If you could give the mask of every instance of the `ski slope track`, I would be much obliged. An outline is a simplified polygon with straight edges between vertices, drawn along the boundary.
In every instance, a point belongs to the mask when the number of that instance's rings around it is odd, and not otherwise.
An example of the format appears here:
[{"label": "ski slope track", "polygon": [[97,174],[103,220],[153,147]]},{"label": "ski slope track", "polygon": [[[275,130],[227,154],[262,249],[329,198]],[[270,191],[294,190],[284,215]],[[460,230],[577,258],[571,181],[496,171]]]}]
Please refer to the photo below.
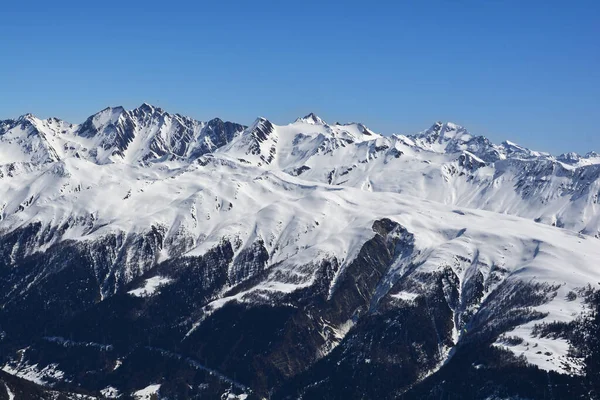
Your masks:
[{"label": "ski slope track", "polygon": [[[0,341],[5,350],[2,370],[12,376],[74,395],[82,386],[90,398],[127,393],[134,398],[182,393],[165,371],[140,373],[126,385],[116,375],[141,368],[136,353],[150,346],[163,347],[176,371],[201,364],[202,382],[188,382],[187,396],[206,389],[209,396],[292,398],[286,388],[309,397],[312,389],[326,387],[317,367],[335,359],[341,365],[358,356],[357,340],[370,334],[364,327],[384,314],[399,325],[410,314],[433,338],[414,359],[415,378],[393,394],[403,393],[444,366],[464,347],[476,342],[507,351],[541,370],[574,376],[581,375],[581,363],[564,337],[539,337],[535,327],[544,323],[572,321],[585,311],[582,292],[600,283],[600,154],[550,156],[507,141],[498,145],[453,123],[437,123],[419,134],[382,136],[359,123],[329,124],[312,113],[287,125],[277,125],[262,116],[249,126],[214,119],[205,123],[143,103],[138,109],[106,108],[77,125],[54,118],[43,120],[30,114],[0,122]],[[265,313],[265,331],[274,332],[268,348],[244,347],[248,336],[266,334],[258,328],[243,330],[247,319]],[[78,374],[72,349],[79,347],[92,354],[102,353],[104,362],[90,367],[99,381]],[[136,325],[156,331],[145,340],[136,341]],[[374,351],[360,360],[361,365],[383,364]],[[15,383],[5,380],[6,394],[13,397]],[[290,349],[289,340],[302,340],[302,348]],[[47,337],[69,337],[64,341],[49,341]],[[246,359],[248,369],[235,363]]]}]

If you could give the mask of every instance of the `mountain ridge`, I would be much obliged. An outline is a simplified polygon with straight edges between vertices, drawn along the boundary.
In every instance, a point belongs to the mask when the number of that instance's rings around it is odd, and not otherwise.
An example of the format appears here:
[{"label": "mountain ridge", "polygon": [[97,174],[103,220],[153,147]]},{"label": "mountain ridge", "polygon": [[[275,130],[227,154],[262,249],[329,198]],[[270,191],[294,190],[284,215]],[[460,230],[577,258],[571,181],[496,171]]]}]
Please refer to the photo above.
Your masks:
[{"label": "mountain ridge", "polygon": [[[119,114],[126,113],[135,113],[137,112],[165,114],[179,117],[183,119],[198,121],[192,118],[177,113],[172,114],[157,106],[145,102],[138,107],[131,110],[127,110],[121,106],[110,106],[90,116],[82,124],[73,124],[55,117],[50,117],[45,119],[41,119],[30,113],[23,114],[15,119],[10,119],[0,120],[0,123],[7,123],[12,121],[31,120],[35,120],[45,122],[51,121],[72,126],[79,126],[96,116],[106,111],[118,110]],[[505,140],[501,144],[495,146],[512,147],[517,148],[524,152],[532,153],[538,156],[545,156],[553,158],[560,161],[571,162],[576,159],[587,159],[600,157],[596,151],[591,150],[584,154],[573,152],[562,153],[557,155],[551,155],[550,153],[535,151],[521,146],[509,140]],[[440,137],[436,133],[436,129],[443,129],[443,133],[447,133],[449,127],[454,131],[458,130],[470,136],[470,132],[462,126],[452,122],[444,122],[440,120],[435,122],[432,126],[425,130],[414,134],[401,134],[393,133],[382,136],[389,137],[396,136],[414,138],[429,138],[430,141],[433,136],[439,137],[440,143],[444,136]],[[312,112],[303,117],[299,117],[292,123],[303,123],[319,125],[328,125],[324,120]],[[372,134],[373,132],[361,123],[342,123],[336,122],[333,126],[358,125]],[[491,143],[485,136],[471,136],[479,140],[484,139]],[[257,117],[257,119],[263,119],[269,121],[264,117]],[[220,120],[220,118],[216,117],[211,120]]]},{"label": "mountain ridge", "polygon": [[[413,135],[380,136],[359,123],[329,125],[313,113],[286,125],[277,125],[260,116],[250,127],[217,119],[201,122],[144,103],[138,108],[128,111],[121,107],[108,107],[91,116],[81,124],[72,124],[53,118],[42,120],[28,114],[16,120],[0,121],[0,143],[2,148],[0,170],[9,175],[40,168],[45,164],[77,158],[96,164],[122,163],[141,166],[174,160],[188,166],[204,155],[211,154],[230,161],[284,172],[307,180],[362,188],[366,190],[399,192],[432,199],[444,203],[518,215],[600,237],[600,223],[595,212],[600,194],[600,156],[593,152],[583,156],[573,153],[555,156],[530,150],[507,141],[497,145],[482,136],[475,136],[458,124],[437,122],[428,129]],[[389,178],[390,173],[405,179]]]}]

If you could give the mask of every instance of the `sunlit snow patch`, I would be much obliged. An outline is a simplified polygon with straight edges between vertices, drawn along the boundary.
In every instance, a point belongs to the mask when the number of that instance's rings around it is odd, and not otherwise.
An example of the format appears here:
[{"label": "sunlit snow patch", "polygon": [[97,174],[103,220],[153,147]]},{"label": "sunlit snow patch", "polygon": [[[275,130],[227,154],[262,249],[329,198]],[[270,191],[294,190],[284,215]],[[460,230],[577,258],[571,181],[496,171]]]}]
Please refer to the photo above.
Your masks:
[{"label": "sunlit snow patch", "polygon": [[64,377],[64,372],[58,369],[58,364],[54,363],[48,365],[41,369],[38,366],[38,364],[31,365],[25,364],[13,365],[7,364],[2,367],[2,370],[7,373],[18,377],[28,381],[33,382],[39,385],[46,385],[56,381],[61,381]]},{"label": "sunlit snow patch", "polygon": [[233,393],[224,393],[222,397],[221,398],[229,400],[246,400],[248,396],[247,394],[243,394],[237,395]]},{"label": "sunlit snow patch", "polygon": [[127,293],[136,297],[147,297],[153,295],[159,287],[163,286],[171,282],[172,279],[165,277],[160,276],[156,276],[146,280],[143,287],[138,288],[130,291]]},{"label": "sunlit snow patch", "polygon": [[418,294],[405,291],[401,291],[401,292],[394,294],[391,295],[392,298],[394,298],[402,300],[407,302],[411,302],[415,300],[418,296]]},{"label": "sunlit snow patch", "polygon": [[161,384],[153,384],[148,386],[133,393],[133,395],[134,399],[139,400],[149,400],[153,398],[153,395],[157,395],[159,391]]},{"label": "sunlit snow patch", "polygon": [[120,393],[119,393],[118,389],[115,388],[111,386],[107,386],[107,387],[103,389],[100,391],[102,395],[106,398],[112,399],[120,397]]},{"label": "sunlit snow patch", "polygon": [[15,399],[15,395],[14,394],[11,390],[9,386],[8,386],[5,381],[4,384],[8,397],[8,400],[13,400]]}]

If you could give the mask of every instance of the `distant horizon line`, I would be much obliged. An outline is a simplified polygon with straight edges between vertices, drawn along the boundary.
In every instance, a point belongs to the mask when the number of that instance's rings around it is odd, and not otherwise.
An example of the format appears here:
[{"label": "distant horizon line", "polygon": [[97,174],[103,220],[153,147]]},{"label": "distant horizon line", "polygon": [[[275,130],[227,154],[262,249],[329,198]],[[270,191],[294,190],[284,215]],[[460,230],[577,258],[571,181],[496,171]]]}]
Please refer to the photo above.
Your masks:
[{"label": "distant horizon line", "polygon": [[[263,119],[267,120],[273,124],[272,120],[261,115],[257,116],[250,124],[246,124],[231,120],[227,120],[217,116],[205,121],[181,113],[169,111],[161,106],[154,105],[144,100],[141,105],[133,108],[127,108],[121,105],[112,106],[108,106],[87,116],[84,121],[75,123],[68,121],[59,117],[53,116],[42,118],[33,113],[29,112],[20,115],[15,118],[0,119],[0,122],[7,121],[17,121],[28,116],[36,118],[43,121],[55,119],[75,125],[81,125],[90,118],[98,114],[107,110],[121,109],[125,112],[131,112],[142,108],[146,106],[163,112],[167,114],[179,116],[192,119],[199,122],[208,122],[212,120],[219,120],[238,124],[249,127],[258,120]],[[437,124],[449,125],[450,124],[463,129],[469,134],[474,137],[481,137],[489,140],[486,136],[472,133],[463,125],[450,121],[446,121],[438,119],[427,128],[414,133],[401,133],[395,132],[389,133],[373,132],[383,136],[391,136],[396,135],[400,136],[413,137],[426,132]],[[550,152],[533,150],[528,147],[522,146],[512,140],[506,139],[500,142],[500,144],[515,145],[524,149],[535,152],[556,157],[575,155],[582,157],[594,157],[600,154],[594,150],[590,150],[583,153],[572,151],[563,152],[559,154]],[[332,124],[328,123],[313,112],[310,112],[302,117],[298,117],[291,122],[282,125],[274,124],[280,126],[289,125],[312,116],[318,119],[325,125],[334,125],[341,126],[353,124],[360,124],[368,128],[364,123],[353,121],[342,123],[338,121]]]}]

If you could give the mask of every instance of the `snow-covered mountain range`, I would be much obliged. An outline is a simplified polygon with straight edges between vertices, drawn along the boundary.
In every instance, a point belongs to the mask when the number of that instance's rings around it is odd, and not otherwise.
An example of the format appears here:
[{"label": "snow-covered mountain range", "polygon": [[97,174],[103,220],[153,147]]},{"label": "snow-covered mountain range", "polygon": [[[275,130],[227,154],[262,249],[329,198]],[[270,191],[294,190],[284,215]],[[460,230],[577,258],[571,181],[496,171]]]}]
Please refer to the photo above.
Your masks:
[{"label": "snow-covered mountain range", "polygon": [[[419,134],[383,136],[358,123],[329,124],[313,113],[282,126],[260,117],[250,126],[214,119],[205,123],[145,104],[136,109],[106,108],[77,125],[54,118],[43,120],[30,115],[0,122],[0,344],[7,396],[16,390],[96,397],[136,396],[137,392],[168,396],[307,398],[398,398],[418,398],[445,385],[436,381],[454,364],[468,361],[478,379],[490,371],[509,365],[543,386],[551,378],[585,387],[585,363],[567,334],[547,331],[551,327],[572,324],[585,313],[600,277],[600,154],[555,156],[530,150],[508,141],[498,145],[453,123],[437,123]],[[529,392],[517,383],[495,382],[477,398],[529,398]],[[344,374],[374,377],[343,385]],[[52,388],[30,388],[17,377]],[[390,374],[398,379],[373,386]]]}]

